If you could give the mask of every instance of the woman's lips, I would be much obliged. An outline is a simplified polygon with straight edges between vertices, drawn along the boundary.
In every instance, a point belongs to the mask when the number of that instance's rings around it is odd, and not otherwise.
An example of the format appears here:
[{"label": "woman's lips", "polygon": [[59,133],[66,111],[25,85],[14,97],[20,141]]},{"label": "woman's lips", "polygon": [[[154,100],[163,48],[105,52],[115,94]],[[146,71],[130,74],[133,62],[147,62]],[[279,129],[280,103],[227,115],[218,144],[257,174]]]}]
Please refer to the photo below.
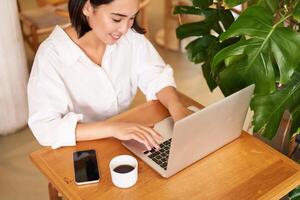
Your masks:
[{"label": "woman's lips", "polygon": [[116,40],[120,39],[121,35],[117,34],[110,34],[110,35],[113,39],[113,40],[117,41]]}]

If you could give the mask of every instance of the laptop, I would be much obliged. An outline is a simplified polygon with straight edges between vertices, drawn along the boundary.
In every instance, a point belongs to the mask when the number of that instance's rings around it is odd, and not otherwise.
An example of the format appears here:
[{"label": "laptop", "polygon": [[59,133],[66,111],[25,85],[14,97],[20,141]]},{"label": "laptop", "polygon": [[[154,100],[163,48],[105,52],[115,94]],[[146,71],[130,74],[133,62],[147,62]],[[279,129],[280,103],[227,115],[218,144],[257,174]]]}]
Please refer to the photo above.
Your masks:
[{"label": "laptop", "polygon": [[134,140],[124,141],[121,143],[128,149],[146,163],[163,177],[168,178],[204,157],[236,139],[240,136],[241,132],[249,106],[250,100],[254,90],[254,84],[247,87],[217,102],[197,111],[190,115],[178,121],[174,125],[172,118],[169,117],[155,124],[154,129],[162,135],[163,139],[159,150],[152,149],[149,152],[144,145]]}]

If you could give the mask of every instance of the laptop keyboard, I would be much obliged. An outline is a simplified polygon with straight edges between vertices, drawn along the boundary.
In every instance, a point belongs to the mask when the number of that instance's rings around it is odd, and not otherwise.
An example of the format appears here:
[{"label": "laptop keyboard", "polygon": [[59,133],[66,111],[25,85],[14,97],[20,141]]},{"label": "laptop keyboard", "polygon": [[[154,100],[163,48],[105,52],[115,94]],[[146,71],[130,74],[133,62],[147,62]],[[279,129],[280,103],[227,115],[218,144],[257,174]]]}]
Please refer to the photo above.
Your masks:
[{"label": "laptop keyboard", "polygon": [[144,154],[150,154],[147,156],[151,159],[165,170],[167,169],[167,164],[169,155],[171,140],[171,138],[160,144],[160,148],[161,149],[157,150],[154,148],[153,148],[149,151],[145,151]]}]

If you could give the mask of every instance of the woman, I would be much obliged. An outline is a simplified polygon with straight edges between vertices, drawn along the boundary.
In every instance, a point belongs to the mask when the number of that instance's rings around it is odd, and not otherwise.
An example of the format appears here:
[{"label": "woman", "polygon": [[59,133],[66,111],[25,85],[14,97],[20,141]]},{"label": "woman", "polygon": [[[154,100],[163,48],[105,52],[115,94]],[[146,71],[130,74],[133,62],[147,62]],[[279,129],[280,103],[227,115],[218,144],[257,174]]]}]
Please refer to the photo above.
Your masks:
[{"label": "woman", "polygon": [[149,100],[158,99],[169,111],[175,121],[187,116],[189,112],[179,101],[176,91],[171,68],[166,65],[149,42],[143,35],[144,31],[136,22],[136,18],[139,8],[139,0],[70,0],[68,6],[72,25],[64,30],[57,26],[51,34],[40,46],[35,58],[28,86],[28,95],[30,115],[28,123],[33,133],[41,145],[56,147],[76,145],[76,141],[92,140],[111,137],[123,140],[133,139],[143,143],[149,150],[153,147],[159,148],[158,144],[162,137],[150,127],[135,123],[107,122],[106,119],[127,109],[136,93],[139,87]]}]

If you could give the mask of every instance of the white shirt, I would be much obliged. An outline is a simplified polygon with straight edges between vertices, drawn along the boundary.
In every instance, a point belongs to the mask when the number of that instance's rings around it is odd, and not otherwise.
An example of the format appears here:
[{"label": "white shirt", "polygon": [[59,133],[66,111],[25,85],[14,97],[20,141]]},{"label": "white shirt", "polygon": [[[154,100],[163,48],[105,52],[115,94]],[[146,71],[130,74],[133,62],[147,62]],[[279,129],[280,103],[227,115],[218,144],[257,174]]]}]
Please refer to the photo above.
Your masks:
[{"label": "white shirt", "polygon": [[156,93],[166,86],[171,86],[175,87],[172,68],[166,65],[159,55],[147,39],[143,35],[130,30],[115,44],[106,47],[100,66],[91,61],[87,56],[69,37],[58,25],[48,38],[41,44],[35,57],[28,85],[29,118],[28,123],[34,135],[41,145],[57,148],[63,146],[72,146],[76,144],[75,130],[77,122],[92,122],[106,119],[119,113],[127,109],[134,97],[139,87],[146,96],[147,100],[152,100],[156,99]]}]

